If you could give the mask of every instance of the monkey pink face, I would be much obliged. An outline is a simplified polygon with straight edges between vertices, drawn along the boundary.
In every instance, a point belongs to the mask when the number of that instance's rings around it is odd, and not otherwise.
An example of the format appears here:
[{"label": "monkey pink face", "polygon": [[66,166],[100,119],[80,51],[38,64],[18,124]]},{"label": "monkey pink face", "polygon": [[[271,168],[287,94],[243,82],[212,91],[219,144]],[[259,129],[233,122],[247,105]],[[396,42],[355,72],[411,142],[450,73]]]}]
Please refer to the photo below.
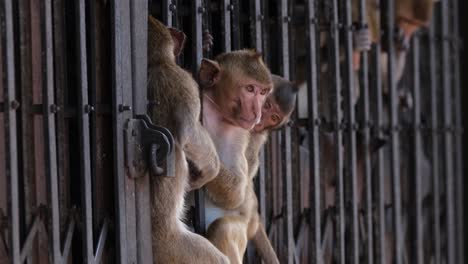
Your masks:
[{"label": "monkey pink face", "polygon": [[276,128],[284,122],[284,121],[290,116],[281,111],[279,106],[271,95],[266,100],[263,106],[262,111],[262,116],[260,122],[254,127],[253,132],[260,133],[267,130]]},{"label": "monkey pink face", "polygon": [[262,107],[265,100],[271,91],[271,86],[259,82],[252,79],[247,79],[237,84],[237,94],[232,97],[228,109],[232,113],[228,115],[231,116],[235,119],[230,121],[247,130],[251,130],[254,126],[260,122],[262,115]]}]

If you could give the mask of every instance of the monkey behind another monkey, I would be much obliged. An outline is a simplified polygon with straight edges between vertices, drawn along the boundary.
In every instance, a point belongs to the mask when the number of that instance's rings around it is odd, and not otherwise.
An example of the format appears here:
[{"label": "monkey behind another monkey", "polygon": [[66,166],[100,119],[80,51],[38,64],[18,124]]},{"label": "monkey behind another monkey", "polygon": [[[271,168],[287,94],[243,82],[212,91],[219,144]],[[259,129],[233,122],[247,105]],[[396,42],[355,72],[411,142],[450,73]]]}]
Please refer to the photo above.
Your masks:
[{"label": "monkey behind another monkey", "polygon": [[[168,28],[154,18],[149,17],[148,26],[148,96],[154,108],[149,111],[155,124],[168,128],[173,135],[175,140],[174,154],[175,158],[175,177],[163,177],[155,176],[151,177],[152,211],[152,232],[154,263],[229,263],[228,259],[206,239],[189,231],[180,220],[184,210],[184,196],[187,189],[200,186],[217,175],[219,171],[219,159],[212,141],[206,131],[199,122],[200,108],[200,102],[198,94],[198,87],[191,75],[176,64],[175,57],[179,54],[183,47],[185,35],[176,29]],[[188,165],[186,159],[190,160],[200,173],[196,180],[189,183]]]}]

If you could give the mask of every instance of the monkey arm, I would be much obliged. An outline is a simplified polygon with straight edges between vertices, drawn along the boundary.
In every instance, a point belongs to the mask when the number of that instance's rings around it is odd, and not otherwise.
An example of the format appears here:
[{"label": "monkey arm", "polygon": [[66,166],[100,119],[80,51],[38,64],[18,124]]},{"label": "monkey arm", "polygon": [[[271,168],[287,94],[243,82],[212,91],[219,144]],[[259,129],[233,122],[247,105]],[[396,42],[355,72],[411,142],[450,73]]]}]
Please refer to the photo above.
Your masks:
[{"label": "monkey arm", "polygon": [[191,174],[190,177],[189,186],[190,190],[197,189],[201,187],[218,175],[220,170],[220,161],[214,144],[205,128],[200,123],[196,123],[193,130],[189,135],[189,139],[186,144],[184,149],[186,154],[187,159],[189,162]]},{"label": "monkey arm", "polygon": [[246,194],[246,189],[248,181],[248,175],[244,173],[237,168],[229,169],[221,162],[220,170],[218,176],[211,181],[206,184],[207,193],[214,203],[219,206],[225,209],[234,209],[240,206],[244,202]]}]

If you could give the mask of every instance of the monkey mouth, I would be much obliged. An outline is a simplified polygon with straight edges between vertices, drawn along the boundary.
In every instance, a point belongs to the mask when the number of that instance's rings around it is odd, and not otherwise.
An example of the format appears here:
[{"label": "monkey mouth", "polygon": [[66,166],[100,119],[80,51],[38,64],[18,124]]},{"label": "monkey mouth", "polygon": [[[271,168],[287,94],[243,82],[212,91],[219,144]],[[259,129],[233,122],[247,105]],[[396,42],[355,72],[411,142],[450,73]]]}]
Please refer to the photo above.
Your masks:
[{"label": "monkey mouth", "polygon": [[239,117],[239,121],[238,122],[241,127],[245,129],[250,130],[256,125],[256,119],[248,119],[243,117]]}]

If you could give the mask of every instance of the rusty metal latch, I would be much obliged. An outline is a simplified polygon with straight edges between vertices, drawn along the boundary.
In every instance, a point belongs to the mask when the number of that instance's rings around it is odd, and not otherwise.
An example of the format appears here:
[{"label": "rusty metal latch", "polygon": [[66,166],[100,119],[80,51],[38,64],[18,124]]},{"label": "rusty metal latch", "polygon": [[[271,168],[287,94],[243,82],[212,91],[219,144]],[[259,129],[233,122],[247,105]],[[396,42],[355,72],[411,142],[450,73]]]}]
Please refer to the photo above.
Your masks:
[{"label": "rusty metal latch", "polygon": [[137,115],[136,117],[128,120],[126,124],[124,133],[125,143],[125,166],[128,171],[129,177],[136,178],[144,175],[149,169],[150,175],[155,175],[174,176],[174,158],[173,154],[174,140],[172,135],[167,128],[154,125],[147,115]]}]

